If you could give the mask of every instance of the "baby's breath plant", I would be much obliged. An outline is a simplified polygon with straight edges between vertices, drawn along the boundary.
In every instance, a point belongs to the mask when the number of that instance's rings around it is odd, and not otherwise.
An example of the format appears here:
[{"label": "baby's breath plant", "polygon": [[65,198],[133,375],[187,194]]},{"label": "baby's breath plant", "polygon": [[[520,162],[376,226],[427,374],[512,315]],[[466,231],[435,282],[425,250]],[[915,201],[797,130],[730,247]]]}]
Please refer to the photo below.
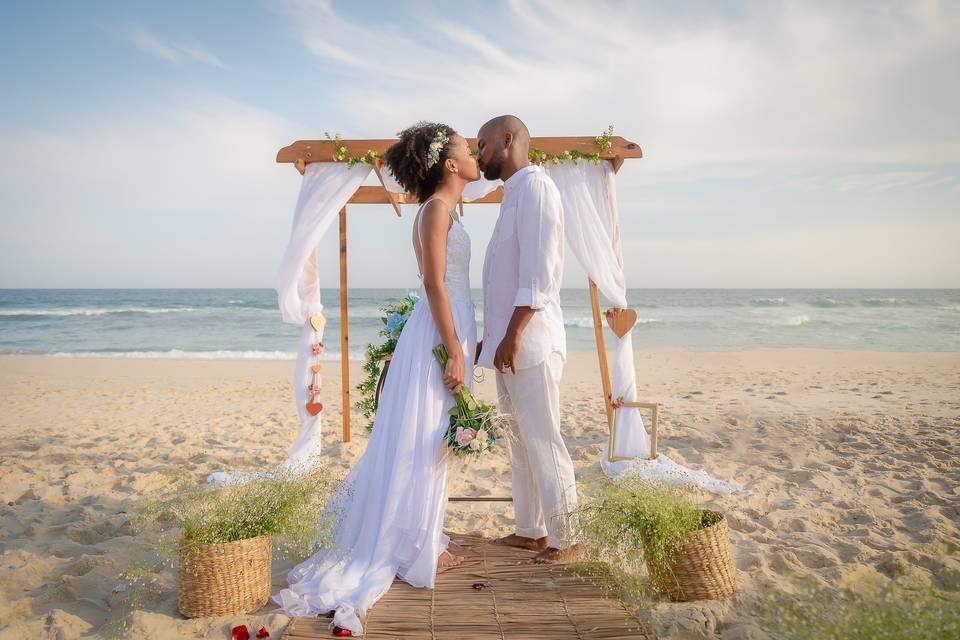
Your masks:
[{"label": "baby's breath plant", "polygon": [[126,566],[119,575],[119,580],[113,591],[119,598],[118,615],[112,618],[97,631],[100,636],[113,640],[129,637],[130,613],[150,603],[161,599],[164,589],[159,571],[164,564],[165,555],[149,552],[143,557]]},{"label": "baby's breath plant", "polygon": [[[321,517],[323,506],[333,486],[333,477],[324,470],[301,474],[280,469],[273,472],[255,475],[225,487],[214,489],[200,485],[182,486],[170,494],[145,500],[135,521],[140,529],[156,528],[162,534],[173,534],[178,550],[190,549],[203,544],[227,543],[267,535],[275,537],[276,549],[283,555],[294,556],[308,552],[317,544],[324,544],[328,539],[331,524]],[[169,539],[169,535],[161,535],[161,539]]]},{"label": "baby's breath plant", "polygon": [[882,589],[871,593],[861,594],[811,584],[802,586],[796,595],[773,591],[761,600],[760,611],[766,628],[780,632],[786,640],[943,640],[960,638],[960,600],[956,593],[943,592],[926,585],[908,585],[892,581]]},{"label": "baby's breath plant", "polygon": [[175,561],[181,551],[194,549],[203,544],[227,543],[266,535],[273,536],[273,550],[281,557],[302,558],[321,546],[330,546],[334,513],[323,510],[336,481],[334,476],[321,468],[309,473],[281,469],[268,473],[252,474],[246,479],[225,487],[216,489],[183,480],[137,502],[130,511],[141,549],[132,562],[121,571],[114,592],[120,599],[120,614],[101,629],[101,634],[109,638],[128,637],[130,613],[162,598],[164,570],[175,568]]},{"label": "baby's breath plant", "polygon": [[[608,578],[605,582],[619,591],[618,596],[638,604],[645,602],[672,580],[671,559],[690,534],[715,523],[720,516],[702,508],[690,500],[684,489],[628,477],[613,481],[605,480],[593,485],[591,494],[572,515],[571,523],[584,545],[591,563],[604,563],[609,566],[602,572]],[[649,577],[649,581],[643,579],[645,572]]]}]

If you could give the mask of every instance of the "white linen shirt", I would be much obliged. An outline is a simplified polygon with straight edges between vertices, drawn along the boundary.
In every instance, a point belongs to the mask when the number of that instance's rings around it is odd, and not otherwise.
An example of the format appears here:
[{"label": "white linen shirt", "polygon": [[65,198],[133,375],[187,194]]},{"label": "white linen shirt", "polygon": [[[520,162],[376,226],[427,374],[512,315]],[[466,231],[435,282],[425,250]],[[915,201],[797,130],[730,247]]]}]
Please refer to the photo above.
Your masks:
[{"label": "white linen shirt", "polygon": [[522,333],[520,348],[513,366],[518,370],[537,366],[555,351],[566,358],[566,340],[560,301],[560,290],[564,255],[563,214],[559,191],[550,177],[538,165],[529,165],[513,174],[503,185],[504,194],[498,219],[486,251],[483,268],[484,329],[482,350],[478,365],[493,369],[496,350],[504,337],[515,307],[528,306],[536,311]]}]

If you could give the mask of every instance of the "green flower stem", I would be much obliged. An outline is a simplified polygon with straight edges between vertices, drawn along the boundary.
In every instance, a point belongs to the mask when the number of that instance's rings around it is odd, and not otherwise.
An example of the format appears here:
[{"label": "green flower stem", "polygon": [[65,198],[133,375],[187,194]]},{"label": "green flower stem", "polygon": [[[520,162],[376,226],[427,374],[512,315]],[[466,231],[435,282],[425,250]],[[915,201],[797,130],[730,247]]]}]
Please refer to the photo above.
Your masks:
[{"label": "green flower stem", "polygon": [[[470,419],[470,413],[471,407],[476,408],[477,404],[469,389],[466,385],[461,385],[460,391],[454,395],[455,403],[461,419],[466,420]],[[441,370],[445,370],[446,365],[449,359],[449,355],[445,345],[441,343],[432,350],[436,358],[440,364]]]}]

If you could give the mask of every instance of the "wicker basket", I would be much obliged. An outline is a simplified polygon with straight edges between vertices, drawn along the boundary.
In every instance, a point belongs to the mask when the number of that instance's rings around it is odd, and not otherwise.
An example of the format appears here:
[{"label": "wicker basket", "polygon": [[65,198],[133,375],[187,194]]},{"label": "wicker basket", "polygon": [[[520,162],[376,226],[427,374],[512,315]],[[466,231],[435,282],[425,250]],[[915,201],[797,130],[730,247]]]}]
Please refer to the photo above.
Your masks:
[{"label": "wicker basket", "polygon": [[188,549],[182,549],[180,555],[178,607],[181,614],[189,618],[230,615],[255,612],[267,603],[271,590],[272,556],[272,539],[269,535],[221,544],[204,544]]},{"label": "wicker basket", "polygon": [[726,598],[736,590],[736,570],[732,561],[728,526],[723,515],[712,511],[704,511],[705,519],[714,520],[714,523],[691,534],[681,548],[673,555],[670,565],[671,576],[657,582],[658,586],[674,601],[711,600]]}]

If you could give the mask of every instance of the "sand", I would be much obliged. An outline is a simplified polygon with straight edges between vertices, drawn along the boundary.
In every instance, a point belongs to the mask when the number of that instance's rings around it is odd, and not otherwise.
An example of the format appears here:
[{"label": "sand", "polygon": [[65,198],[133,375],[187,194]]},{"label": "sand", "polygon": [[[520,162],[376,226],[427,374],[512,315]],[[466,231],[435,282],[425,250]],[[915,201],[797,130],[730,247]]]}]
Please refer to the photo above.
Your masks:
[{"label": "sand", "polygon": [[[790,350],[708,353],[665,350],[637,353],[641,398],[662,402],[661,449],[678,462],[745,485],[741,493],[721,497],[699,492],[699,500],[728,514],[736,566],[744,573],[740,592],[725,602],[658,603],[652,613],[656,630],[665,638],[763,636],[753,612],[757,595],[769,585],[789,591],[800,577],[833,586],[866,589],[904,572],[951,592],[960,588],[960,354],[887,353]],[[201,480],[209,471],[231,468],[263,469],[281,461],[298,428],[291,400],[291,362],[50,358],[6,355],[0,363],[0,638],[76,638],[105,636],[104,625],[122,614],[118,574],[138,554],[140,540],[133,533],[126,511],[141,496],[184,474]],[[606,436],[595,353],[575,353],[569,357],[562,388],[563,430],[581,482],[597,475],[599,454]],[[243,622],[255,630],[263,624],[277,638],[287,618],[266,607],[257,615],[187,621],[176,614],[176,589],[171,571],[160,576],[160,592],[132,614],[125,638],[229,637],[229,627]],[[326,367],[324,457],[342,473],[361,455],[367,441],[362,418],[354,413],[353,442],[340,443],[339,375],[335,362]],[[492,536],[511,531],[512,507],[508,504],[450,504],[445,521],[448,530]],[[493,456],[454,479],[451,495],[509,495],[509,465]],[[274,562],[274,590],[282,588],[290,562]],[[495,399],[491,374],[477,387],[481,398]]]}]

